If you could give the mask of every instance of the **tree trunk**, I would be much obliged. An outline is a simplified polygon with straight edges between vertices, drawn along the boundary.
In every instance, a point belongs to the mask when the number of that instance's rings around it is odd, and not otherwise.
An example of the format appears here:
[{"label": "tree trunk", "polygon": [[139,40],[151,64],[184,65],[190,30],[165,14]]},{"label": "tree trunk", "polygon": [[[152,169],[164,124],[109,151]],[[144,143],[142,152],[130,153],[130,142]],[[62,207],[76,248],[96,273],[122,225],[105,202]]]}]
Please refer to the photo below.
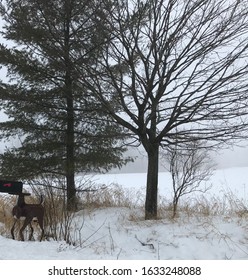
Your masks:
[{"label": "tree trunk", "polygon": [[72,97],[67,97],[67,121],[66,142],[66,176],[67,198],[67,209],[70,210],[75,210],[76,208],[76,197],[75,178],[75,156],[74,147],[75,143],[74,136],[74,115],[73,102]]},{"label": "tree trunk", "polygon": [[157,207],[158,187],[158,181],[159,161],[159,146],[157,146],[152,148],[152,149],[148,151],[148,161],[147,182],[146,191],[145,212],[145,218],[146,220],[157,219]]},{"label": "tree trunk", "polygon": [[69,174],[69,172],[67,172],[66,176],[67,194],[67,210],[71,211],[75,211],[77,207],[76,196],[75,182],[74,177],[74,173]]},{"label": "tree trunk", "polygon": [[172,218],[174,219],[176,217],[177,213],[178,204],[179,198],[178,197],[174,197],[173,202],[173,213]]},{"label": "tree trunk", "polygon": [[71,10],[70,1],[65,1],[65,10],[66,14],[64,35],[65,37],[64,41],[65,45],[65,52],[64,56],[65,62],[65,88],[66,110],[67,111],[66,122],[66,166],[65,166],[67,194],[67,210],[71,211],[76,210],[77,205],[76,204],[76,198],[75,175],[75,140],[74,121],[75,123],[74,116],[74,103],[73,88],[72,69],[72,65],[70,57],[70,30],[71,14]]},{"label": "tree trunk", "polygon": [[76,200],[75,177],[75,148],[74,121],[74,105],[73,100],[72,81],[70,73],[70,71],[67,71],[65,79],[66,92],[65,90],[66,96],[65,95],[67,108],[66,125],[66,162],[65,171],[66,177],[67,199],[67,209],[70,210],[75,210],[76,206]]}]

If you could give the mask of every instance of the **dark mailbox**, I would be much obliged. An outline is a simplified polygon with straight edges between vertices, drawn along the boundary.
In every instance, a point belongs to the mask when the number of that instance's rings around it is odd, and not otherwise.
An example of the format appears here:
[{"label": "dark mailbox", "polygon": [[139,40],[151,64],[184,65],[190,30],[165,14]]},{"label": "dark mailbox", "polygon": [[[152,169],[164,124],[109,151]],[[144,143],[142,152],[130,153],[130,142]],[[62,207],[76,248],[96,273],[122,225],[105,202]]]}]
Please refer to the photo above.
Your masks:
[{"label": "dark mailbox", "polygon": [[4,181],[0,180],[0,192],[8,193],[13,194],[18,194],[22,193],[23,184],[22,182],[14,181]]}]

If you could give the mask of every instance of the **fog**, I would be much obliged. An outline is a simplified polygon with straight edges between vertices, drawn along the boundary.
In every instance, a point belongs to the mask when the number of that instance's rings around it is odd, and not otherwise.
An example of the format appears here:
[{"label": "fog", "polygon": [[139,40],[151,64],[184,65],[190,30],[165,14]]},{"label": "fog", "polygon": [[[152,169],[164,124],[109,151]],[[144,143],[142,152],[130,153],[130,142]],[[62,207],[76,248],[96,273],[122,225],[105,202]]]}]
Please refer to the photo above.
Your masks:
[{"label": "fog", "polygon": [[[228,149],[224,149],[217,152],[211,152],[210,156],[212,161],[215,166],[215,169],[221,169],[226,168],[237,167],[248,166],[248,145],[243,144],[242,147],[235,146]],[[134,161],[121,168],[121,170],[117,169],[113,169],[111,173],[133,173],[146,172],[147,166],[147,158],[144,151],[143,153],[140,149],[129,149],[128,156],[134,156]],[[166,171],[165,164],[166,159],[160,159],[160,171]]]},{"label": "fog", "polygon": [[213,160],[215,160],[217,164],[217,167],[221,168],[240,167],[244,166],[248,166],[248,143],[247,146],[245,144],[244,147],[235,147],[231,149],[227,150],[228,149],[219,152],[219,154],[215,154],[215,155],[213,158]]}]

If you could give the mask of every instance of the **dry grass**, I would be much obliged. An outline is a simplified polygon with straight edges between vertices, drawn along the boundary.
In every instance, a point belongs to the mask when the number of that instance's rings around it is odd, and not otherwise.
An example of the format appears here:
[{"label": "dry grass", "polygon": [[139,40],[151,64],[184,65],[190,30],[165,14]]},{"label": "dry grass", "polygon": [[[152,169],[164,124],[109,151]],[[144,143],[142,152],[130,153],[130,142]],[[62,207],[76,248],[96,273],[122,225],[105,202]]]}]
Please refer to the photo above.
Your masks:
[{"label": "dry grass", "polygon": [[126,207],[130,208],[132,207],[141,205],[142,201],[142,196],[140,191],[133,191],[125,189],[119,185],[117,184],[112,184],[109,186],[99,186],[99,188],[95,191],[91,192],[91,191],[85,193],[80,197],[81,205],[82,208],[94,208],[92,209],[107,207]]},{"label": "dry grass", "polygon": [[[206,216],[204,217],[227,216],[240,218],[244,218],[248,216],[248,206],[247,202],[242,199],[239,199],[233,192],[229,191],[221,197],[214,196],[206,198],[204,195],[192,197],[188,197],[188,199],[184,199],[183,201],[179,203],[178,208],[177,217],[183,214],[189,217],[195,217],[200,216],[198,217]],[[168,201],[162,199],[160,205],[158,214],[160,218],[167,217],[173,217],[173,205]]]},{"label": "dry grass", "polygon": [[[4,226],[0,226],[0,234],[5,236],[8,231],[9,233],[13,223],[12,212],[11,214],[12,208],[15,204],[15,199],[13,196],[7,195],[1,195],[0,198],[0,223],[4,224],[2,225]],[[8,234],[7,236],[9,236]]]},{"label": "dry grass", "polygon": [[[248,210],[246,202],[238,198],[230,191],[220,198],[214,196],[208,199],[204,196],[192,197],[183,200],[179,203],[177,216],[173,220],[173,209],[171,201],[161,198],[159,200],[158,219],[168,219],[173,222],[181,215],[188,218],[195,217],[208,217],[210,218],[222,215],[228,217],[248,218]],[[127,190],[118,185],[114,184],[109,186],[100,186],[93,191],[86,192],[82,192],[79,198],[81,209],[87,209],[89,213],[97,208],[116,207],[125,207],[131,209],[128,219],[131,221],[144,221],[144,204],[145,196],[143,190]],[[46,236],[58,240],[64,239],[69,243],[73,243],[70,230],[75,213],[66,212],[65,201],[65,195],[61,190],[48,188],[43,188],[42,192],[45,197],[45,214]],[[11,213],[12,208],[15,203],[15,196],[5,195],[0,195],[0,224],[0,234],[10,237],[10,231],[13,221]],[[28,203],[37,203],[37,196],[33,196],[25,198]],[[36,190],[36,194],[42,191]]]}]

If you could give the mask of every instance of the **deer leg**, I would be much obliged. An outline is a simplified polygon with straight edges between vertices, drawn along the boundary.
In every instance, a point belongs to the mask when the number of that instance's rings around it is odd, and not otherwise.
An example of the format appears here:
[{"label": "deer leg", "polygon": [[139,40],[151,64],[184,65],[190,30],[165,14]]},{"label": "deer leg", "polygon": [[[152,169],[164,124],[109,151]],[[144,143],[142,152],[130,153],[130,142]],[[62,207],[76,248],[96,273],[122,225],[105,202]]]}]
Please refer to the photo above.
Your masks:
[{"label": "deer leg", "polygon": [[12,239],[15,240],[14,233],[14,231],[17,220],[15,220],[13,225],[11,229],[11,231]]},{"label": "deer leg", "polygon": [[42,241],[44,234],[43,220],[43,218],[38,218],[38,223],[41,229],[42,233],[41,234],[40,241]]},{"label": "deer leg", "polygon": [[41,228],[42,231],[40,239],[40,243],[42,241],[44,234],[44,230],[45,229]]},{"label": "deer leg", "polygon": [[30,232],[29,237],[29,241],[32,239],[34,230],[32,226],[31,221],[29,225],[30,225]]},{"label": "deer leg", "polygon": [[19,233],[21,240],[21,241],[25,241],[24,240],[23,232],[24,230],[31,221],[33,219],[28,218],[27,217],[24,221],[23,225],[20,230]]}]

